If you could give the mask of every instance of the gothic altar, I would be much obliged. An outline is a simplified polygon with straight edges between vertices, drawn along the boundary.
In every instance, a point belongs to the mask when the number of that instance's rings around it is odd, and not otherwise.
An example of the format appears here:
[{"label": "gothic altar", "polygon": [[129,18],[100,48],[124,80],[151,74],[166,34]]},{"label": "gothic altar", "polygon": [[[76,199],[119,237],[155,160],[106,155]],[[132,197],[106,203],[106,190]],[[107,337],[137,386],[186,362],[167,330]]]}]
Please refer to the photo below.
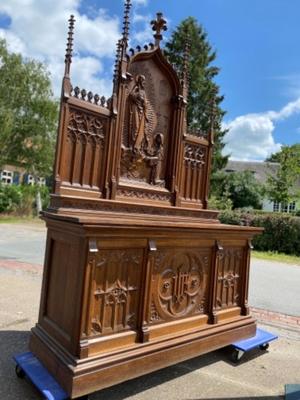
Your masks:
[{"label": "gothic altar", "polygon": [[188,44],[185,53],[183,70],[178,74],[165,57],[160,45],[166,22],[161,14],[153,21],[154,43],[128,50],[130,0],[125,0],[123,35],[117,46],[112,96],[108,99],[71,85],[70,75],[74,24],[74,16],[70,18],[61,101],[61,107],[54,172],[55,181],[49,209],[43,215],[48,231],[39,319],[32,331],[30,349],[43,363],[72,399],[219,348],[255,334],[255,320],[249,315],[248,290],[251,238],[260,232],[259,228],[222,225],[217,218],[218,213],[207,209],[210,169],[214,137],[214,111],[212,106],[210,129],[206,132],[188,132],[186,121],[188,82]]}]

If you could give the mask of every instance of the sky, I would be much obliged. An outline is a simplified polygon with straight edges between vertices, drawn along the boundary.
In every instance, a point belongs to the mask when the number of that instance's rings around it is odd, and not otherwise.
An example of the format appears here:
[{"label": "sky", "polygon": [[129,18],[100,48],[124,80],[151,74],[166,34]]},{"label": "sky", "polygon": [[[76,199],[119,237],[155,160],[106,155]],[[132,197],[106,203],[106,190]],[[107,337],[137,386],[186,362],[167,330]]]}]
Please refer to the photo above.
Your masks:
[{"label": "sky", "polygon": [[[143,45],[153,40],[149,23],[158,11],[162,11],[168,22],[168,30],[164,35],[166,40],[175,28],[186,17],[193,16],[202,24],[208,35],[208,40],[217,53],[217,60],[213,63],[221,69],[216,81],[220,87],[221,92],[225,97],[221,107],[227,112],[224,118],[224,128],[230,129],[225,137],[226,144],[224,152],[233,159],[262,161],[272,153],[278,151],[283,144],[290,145],[300,141],[300,26],[299,22],[300,10],[300,0],[132,0],[130,46]],[[59,97],[63,71],[68,20],[70,13],[75,15],[74,55],[71,72],[72,84],[109,97],[111,93],[112,72],[115,53],[115,45],[121,34],[123,9],[123,0],[0,0],[0,36],[7,40],[10,51],[19,52],[26,58],[33,58],[45,63],[51,74],[54,94]]]}]

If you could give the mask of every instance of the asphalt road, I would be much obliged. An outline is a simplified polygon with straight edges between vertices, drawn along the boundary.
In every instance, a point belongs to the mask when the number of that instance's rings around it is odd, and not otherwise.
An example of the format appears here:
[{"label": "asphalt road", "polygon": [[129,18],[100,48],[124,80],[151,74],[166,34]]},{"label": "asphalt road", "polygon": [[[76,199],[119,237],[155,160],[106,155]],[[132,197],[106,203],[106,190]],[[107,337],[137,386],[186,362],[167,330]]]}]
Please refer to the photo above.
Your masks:
[{"label": "asphalt road", "polygon": [[[249,304],[254,307],[296,316],[300,316],[300,266],[286,264],[282,263],[259,260],[253,258],[251,261],[251,266],[249,296]],[[42,222],[30,224],[0,224],[0,260],[11,260],[42,265],[44,255],[46,235],[46,231]]]}]

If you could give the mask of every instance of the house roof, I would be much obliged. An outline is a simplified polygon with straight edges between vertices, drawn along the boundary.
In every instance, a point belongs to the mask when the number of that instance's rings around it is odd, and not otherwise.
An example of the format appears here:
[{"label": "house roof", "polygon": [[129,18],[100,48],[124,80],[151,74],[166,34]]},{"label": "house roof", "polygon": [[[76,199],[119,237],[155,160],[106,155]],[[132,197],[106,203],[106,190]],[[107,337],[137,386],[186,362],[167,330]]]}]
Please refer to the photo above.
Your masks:
[{"label": "house roof", "polygon": [[229,160],[224,170],[226,172],[238,172],[249,171],[253,173],[258,182],[263,184],[266,183],[268,176],[274,176],[279,168],[279,163],[269,162],[244,161],[233,161]]}]

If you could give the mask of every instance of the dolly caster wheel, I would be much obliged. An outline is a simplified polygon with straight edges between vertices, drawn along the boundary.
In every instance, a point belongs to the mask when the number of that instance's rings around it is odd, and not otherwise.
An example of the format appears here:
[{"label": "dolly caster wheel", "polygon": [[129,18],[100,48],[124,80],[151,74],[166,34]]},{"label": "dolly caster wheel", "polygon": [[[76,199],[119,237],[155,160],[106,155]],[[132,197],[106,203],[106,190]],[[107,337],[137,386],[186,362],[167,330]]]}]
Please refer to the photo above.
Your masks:
[{"label": "dolly caster wheel", "polygon": [[262,351],[266,351],[269,347],[269,343],[266,343],[259,346],[259,347]]},{"label": "dolly caster wheel", "polygon": [[235,349],[235,351],[234,349],[231,355],[231,359],[233,363],[238,363],[241,359],[244,353],[243,352],[243,351]]},{"label": "dolly caster wheel", "polygon": [[23,369],[18,365],[16,365],[15,370],[15,372],[18,378],[23,379],[24,379],[26,375]]}]

